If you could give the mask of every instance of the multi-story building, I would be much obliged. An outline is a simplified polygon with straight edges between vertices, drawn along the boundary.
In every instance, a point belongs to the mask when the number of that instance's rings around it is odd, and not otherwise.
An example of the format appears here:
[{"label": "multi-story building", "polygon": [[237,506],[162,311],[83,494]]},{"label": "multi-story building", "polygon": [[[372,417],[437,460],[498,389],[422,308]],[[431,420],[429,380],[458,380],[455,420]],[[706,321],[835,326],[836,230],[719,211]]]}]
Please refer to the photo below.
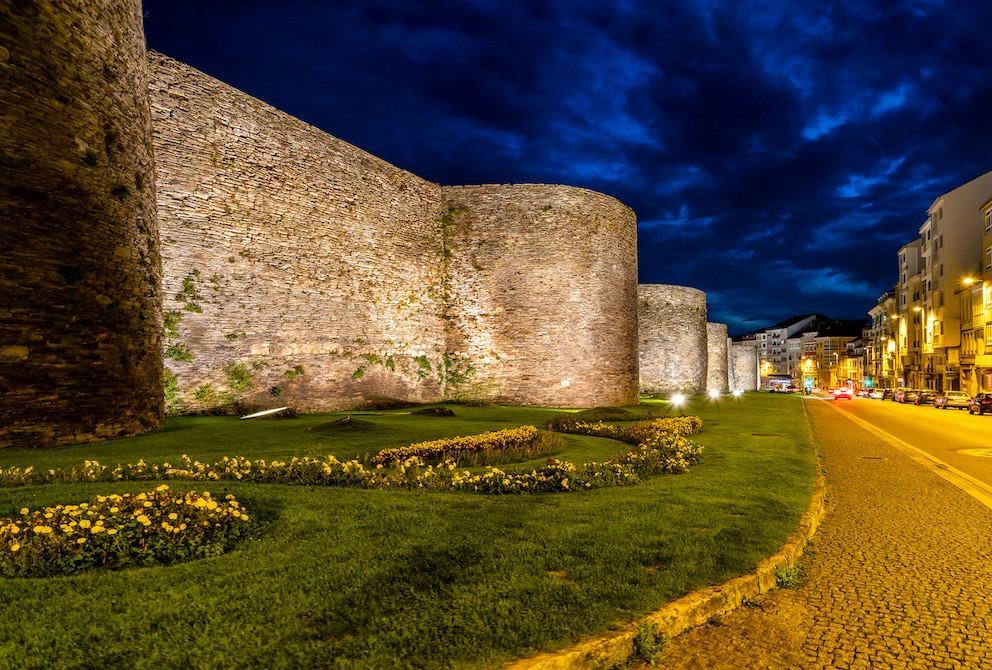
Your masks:
[{"label": "multi-story building", "polygon": [[876,389],[893,389],[899,386],[896,370],[896,358],[899,317],[897,306],[898,285],[878,298],[878,304],[869,311],[871,325],[865,332],[865,386]]},{"label": "multi-story building", "polygon": [[895,295],[897,322],[894,329],[895,353],[896,387],[903,386],[919,387],[922,383],[922,355],[921,340],[922,336],[921,317],[921,253],[922,241],[918,238],[903,246],[899,251],[899,280],[895,287]]},{"label": "multi-story building", "polygon": [[[972,394],[984,391],[992,391],[992,191],[990,197],[980,206],[980,224],[983,231],[982,256],[980,260],[981,272],[965,295],[972,308],[972,320],[970,329],[966,331],[962,322],[962,389]],[[969,352],[974,356],[965,356],[964,351],[967,342]],[[970,333],[966,340],[964,332]],[[963,297],[962,308],[965,301]]]},{"label": "multi-story building", "polygon": [[787,386],[795,384],[799,378],[802,353],[800,344],[793,341],[798,335],[822,317],[816,314],[811,314],[794,317],[755,334],[757,343],[761,381],[761,389],[782,390]]},{"label": "multi-story building", "polygon": [[937,198],[927,211],[928,218],[920,228],[920,282],[921,298],[919,314],[922,333],[922,387],[938,390],[961,389],[961,348],[962,334],[960,293],[977,280],[982,260],[975,251],[983,248],[983,230],[979,213],[992,192],[992,171],[981,176]]}]

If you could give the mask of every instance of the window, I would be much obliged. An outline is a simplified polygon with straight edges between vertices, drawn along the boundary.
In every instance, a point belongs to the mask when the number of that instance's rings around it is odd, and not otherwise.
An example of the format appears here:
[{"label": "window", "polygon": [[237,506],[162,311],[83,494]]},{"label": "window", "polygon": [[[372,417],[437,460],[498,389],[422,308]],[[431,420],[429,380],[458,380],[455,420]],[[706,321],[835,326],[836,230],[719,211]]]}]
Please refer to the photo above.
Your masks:
[{"label": "window", "polygon": [[992,267],[992,247],[986,248],[985,261],[985,269],[988,270]]},{"label": "window", "polygon": [[985,233],[992,233],[992,208],[991,208],[985,212]]}]

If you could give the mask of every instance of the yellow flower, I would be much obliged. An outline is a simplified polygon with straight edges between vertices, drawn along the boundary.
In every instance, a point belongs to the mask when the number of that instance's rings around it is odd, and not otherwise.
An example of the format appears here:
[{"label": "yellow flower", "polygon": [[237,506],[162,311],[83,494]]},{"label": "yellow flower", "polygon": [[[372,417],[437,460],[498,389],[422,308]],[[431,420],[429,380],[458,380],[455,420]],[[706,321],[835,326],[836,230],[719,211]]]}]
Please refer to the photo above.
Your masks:
[{"label": "yellow flower", "polygon": [[90,529],[91,530],[91,534],[97,534],[107,529],[101,526],[95,526]]},{"label": "yellow flower", "polygon": [[107,529],[107,534],[110,535],[114,535],[118,533],[118,530],[113,528],[109,528],[111,529]]},{"label": "yellow flower", "polygon": [[88,519],[84,519],[79,522],[79,527],[80,527],[84,529],[91,527],[91,523]]},{"label": "yellow flower", "polygon": [[178,514],[174,512],[168,515],[169,520],[173,520],[173,521],[178,519]]},{"label": "yellow flower", "polygon": [[146,515],[142,514],[138,516],[136,520],[140,523],[145,526],[149,526],[151,523],[150,519],[149,519]]},{"label": "yellow flower", "polygon": [[49,534],[53,532],[51,527],[40,525],[33,528],[34,533],[39,534]]},{"label": "yellow flower", "polygon": [[119,512],[120,510],[118,507],[114,506],[115,507],[111,507],[109,511],[113,514],[115,514]]},{"label": "yellow flower", "polygon": [[19,550],[21,546],[20,544],[15,542],[15,543],[10,546],[11,552],[15,552]]},{"label": "yellow flower", "polygon": [[164,484],[154,489],[158,492],[168,491],[169,487],[169,486],[165,484]]},{"label": "yellow flower", "polygon": [[22,515],[26,515],[29,514],[29,509],[25,507],[20,510],[20,514]]},{"label": "yellow flower", "polygon": [[84,537],[80,537],[76,542],[81,545],[82,543],[83,545],[86,541],[86,538]]}]

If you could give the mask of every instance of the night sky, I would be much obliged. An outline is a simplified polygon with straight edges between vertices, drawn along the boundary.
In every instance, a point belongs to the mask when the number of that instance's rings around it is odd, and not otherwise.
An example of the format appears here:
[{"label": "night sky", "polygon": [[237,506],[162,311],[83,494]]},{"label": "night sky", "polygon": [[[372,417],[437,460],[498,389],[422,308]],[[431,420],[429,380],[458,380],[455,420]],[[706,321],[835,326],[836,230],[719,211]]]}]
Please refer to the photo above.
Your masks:
[{"label": "night sky", "polygon": [[144,0],[147,44],[424,179],[446,185],[493,183],[554,183],[584,187],[614,196],[634,209],[638,220],[639,282],[687,285],[706,291],[710,320],[728,324],[731,334],[751,332],[798,314],[817,312],[836,318],[862,318],[897,278],[897,250],[915,237],[936,197],[992,169],[992,2],[985,0],[822,1],[818,0],[556,0],[357,0],[346,2],[307,0]]}]

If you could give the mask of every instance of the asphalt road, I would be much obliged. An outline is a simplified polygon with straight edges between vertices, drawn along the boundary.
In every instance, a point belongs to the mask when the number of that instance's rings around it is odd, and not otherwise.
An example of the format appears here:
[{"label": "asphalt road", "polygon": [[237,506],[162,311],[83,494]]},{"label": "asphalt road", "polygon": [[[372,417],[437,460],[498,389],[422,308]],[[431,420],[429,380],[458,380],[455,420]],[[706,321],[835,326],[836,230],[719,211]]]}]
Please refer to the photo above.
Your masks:
[{"label": "asphalt road", "polygon": [[938,470],[944,464],[951,470],[963,473],[987,487],[987,492],[992,496],[992,414],[972,415],[965,410],[951,409],[936,409],[931,405],[918,406],[893,402],[861,398],[836,400],[824,398],[823,401],[874,428],[874,432],[883,434],[927,454]]}]

